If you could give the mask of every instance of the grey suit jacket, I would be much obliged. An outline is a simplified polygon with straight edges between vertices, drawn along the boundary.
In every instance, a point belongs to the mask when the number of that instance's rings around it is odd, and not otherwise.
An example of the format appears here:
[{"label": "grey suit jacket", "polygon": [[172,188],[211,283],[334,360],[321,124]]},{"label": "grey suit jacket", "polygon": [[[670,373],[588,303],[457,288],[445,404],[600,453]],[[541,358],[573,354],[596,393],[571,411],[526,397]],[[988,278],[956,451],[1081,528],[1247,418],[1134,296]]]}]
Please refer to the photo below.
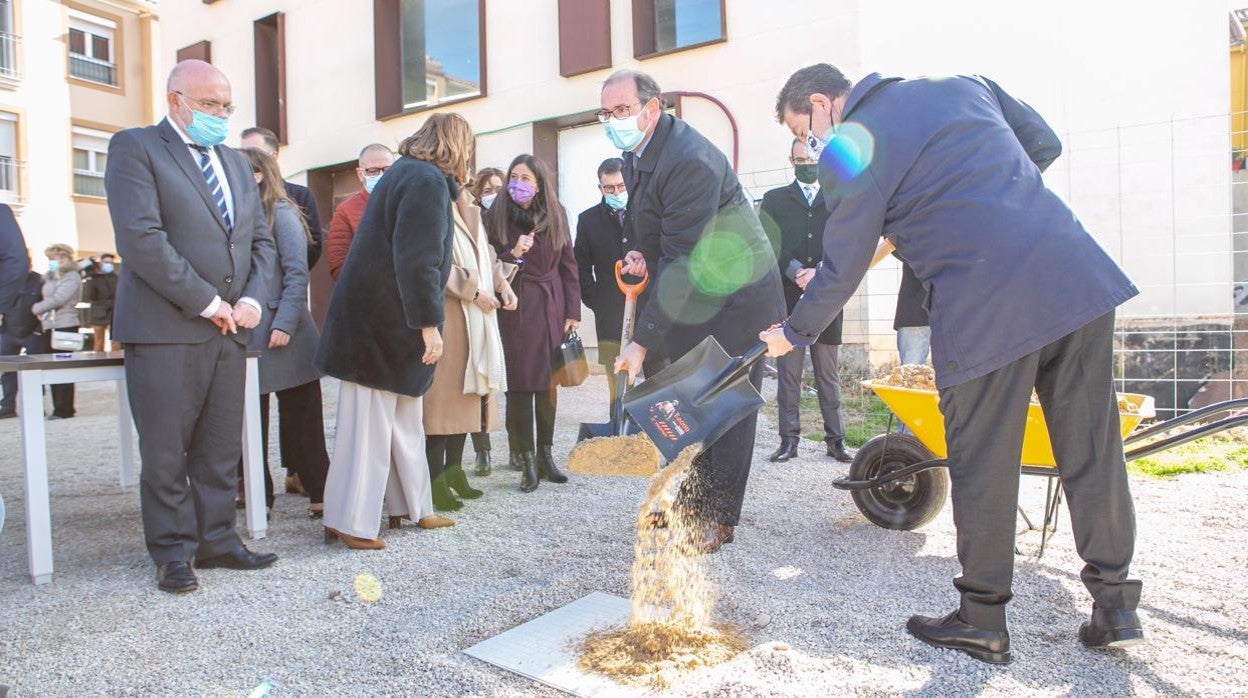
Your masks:
[{"label": "grey suit jacket", "polygon": [[[302,385],[319,379],[322,375],[314,366],[314,358],[321,338],[309,309],[307,252],[308,240],[293,203],[279,200],[275,213],[273,232],[277,246],[279,263],[278,271],[269,281],[268,298],[261,322],[253,331],[249,349],[263,352],[259,361],[261,393],[269,393]],[[285,347],[269,348],[271,330],[279,330],[289,335],[290,341]]]},{"label": "grey suit jacket", "polygon": [[[198,316],[218,296],[232,305],[245,295],[266,306],[270,279],[276,272],[276,249],[247,160],[229,147],[216,147],[234,200],[234,231],[228,232],[196,161],[174,127],[165,119],[159,125],[123,130],[111,138],[105,184],[118,251],[123,260],[116,295],[113,336],[123,343],[191,344],[205,342],[220,333],[216,325]],[[235,340],[246,345],[250,331],[240,329]]]}]

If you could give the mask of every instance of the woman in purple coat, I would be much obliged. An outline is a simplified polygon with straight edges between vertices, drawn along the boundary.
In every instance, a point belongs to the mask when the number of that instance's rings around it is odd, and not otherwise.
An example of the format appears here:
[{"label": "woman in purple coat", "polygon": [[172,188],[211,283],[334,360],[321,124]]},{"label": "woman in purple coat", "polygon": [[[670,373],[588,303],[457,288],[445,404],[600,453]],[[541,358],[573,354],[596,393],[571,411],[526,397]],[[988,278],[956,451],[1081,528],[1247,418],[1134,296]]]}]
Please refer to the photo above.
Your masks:
[{"label": "woman in purple coat", "polygon": [[558,484],[568,480],[554,463],[551,452],[557,400],[556,385],[551,373],[554,354],[566,332],[579,326],[581,301],[577,269],[566,214],[558,200],[550,168],[538,158],[527,154],[516,157],[507,171],[507,185],[485,215],[486,229],[501,261],[515,263],[521,267],[512,285],[519,299],[517,311],[498,316],[506,363],[506,420],[512,467],[522,471],[520,490],[527,493],[537,489],[541,477]]}]

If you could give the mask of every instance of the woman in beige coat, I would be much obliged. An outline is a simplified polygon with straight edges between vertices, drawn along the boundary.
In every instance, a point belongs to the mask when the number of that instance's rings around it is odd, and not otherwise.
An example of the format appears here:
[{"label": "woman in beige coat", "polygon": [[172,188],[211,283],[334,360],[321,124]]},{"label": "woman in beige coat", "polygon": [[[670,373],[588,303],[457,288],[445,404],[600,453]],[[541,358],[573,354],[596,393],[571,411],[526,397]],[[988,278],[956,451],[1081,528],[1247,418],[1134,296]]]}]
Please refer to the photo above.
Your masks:
[{"label": "woman in beige coat", "polygon": [[462,466],[466,435],[498,428],[497,396],[504,388],[505,377],[502,346],[497,324],[496,311],[514,311],[517,301],[507,279],[515,273],[515,266],[498,262],[479,222],[479,210],[472,202],[468,191],[463,191],[456,205],[452,264],[444,299],[443,355],[437,363],[432,386],[424,396],[425,406],[423,419],[434,507],[444,511],[456,511],[464,505],[456,498],[477,499],[483,492],[470,486]]}]

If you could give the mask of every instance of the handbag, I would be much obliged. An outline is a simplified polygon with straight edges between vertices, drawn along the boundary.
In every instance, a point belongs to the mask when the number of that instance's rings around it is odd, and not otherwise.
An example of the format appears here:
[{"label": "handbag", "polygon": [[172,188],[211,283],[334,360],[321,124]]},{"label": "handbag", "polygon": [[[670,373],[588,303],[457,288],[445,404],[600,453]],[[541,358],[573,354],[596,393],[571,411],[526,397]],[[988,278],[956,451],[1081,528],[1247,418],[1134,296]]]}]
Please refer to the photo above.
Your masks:
[{"label": "handbag", "polygon": [[[52,330],[51,343],[51,349],[58,351],[66,351],[70,352],[79,351],[84,348],[84,338],[82,334],[78,332],[63,331],[54,329]],[[52,311],[52,322],[55,326],[56,310]]]},{"label": "handbag", "polygon": [[552,372],[558,385],[564,387],[575,387],[580,385],[587,379],[589,371],[583,343],[575,329],[571,329],[564,336],[553,358]]}]

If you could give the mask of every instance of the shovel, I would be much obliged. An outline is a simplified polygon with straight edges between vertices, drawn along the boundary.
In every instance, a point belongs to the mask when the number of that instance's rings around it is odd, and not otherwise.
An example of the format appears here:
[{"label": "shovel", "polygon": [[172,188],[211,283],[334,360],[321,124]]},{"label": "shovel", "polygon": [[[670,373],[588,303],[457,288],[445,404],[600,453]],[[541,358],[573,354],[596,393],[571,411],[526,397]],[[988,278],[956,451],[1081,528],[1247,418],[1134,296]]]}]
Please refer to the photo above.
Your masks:
[{"label": "shovel", "polygon": [[[619,371],[611,378],[615,383],[615,401],[609,406],[608,423],[580,423],[577,442],[591,438],[613,436],[620,436],[639,433],[639,429],[626,418],[622,405],[623,396],[627,388],[627,371]],[[620,347],[627,346],[632,339],[634,331],[637,300],[648,284],[648,272],[643,272],[640,283],[632,284],[625,283],[622,277],[622,261],[616,261],[615,266],[615,277],[618,287],[625,297]]]},{"label": "shovel", "polygon": [[748,379],[750,367],[765,356],[767,345],[760,341],[741,356],[730,357],[713,337],[708,337],[690,352],[628,393],[623,404],[624,410],[650,439],[667,462],[672,462],[683,449],[696,443],[708,448],[726,431],[764,404],[763,398]]}]

